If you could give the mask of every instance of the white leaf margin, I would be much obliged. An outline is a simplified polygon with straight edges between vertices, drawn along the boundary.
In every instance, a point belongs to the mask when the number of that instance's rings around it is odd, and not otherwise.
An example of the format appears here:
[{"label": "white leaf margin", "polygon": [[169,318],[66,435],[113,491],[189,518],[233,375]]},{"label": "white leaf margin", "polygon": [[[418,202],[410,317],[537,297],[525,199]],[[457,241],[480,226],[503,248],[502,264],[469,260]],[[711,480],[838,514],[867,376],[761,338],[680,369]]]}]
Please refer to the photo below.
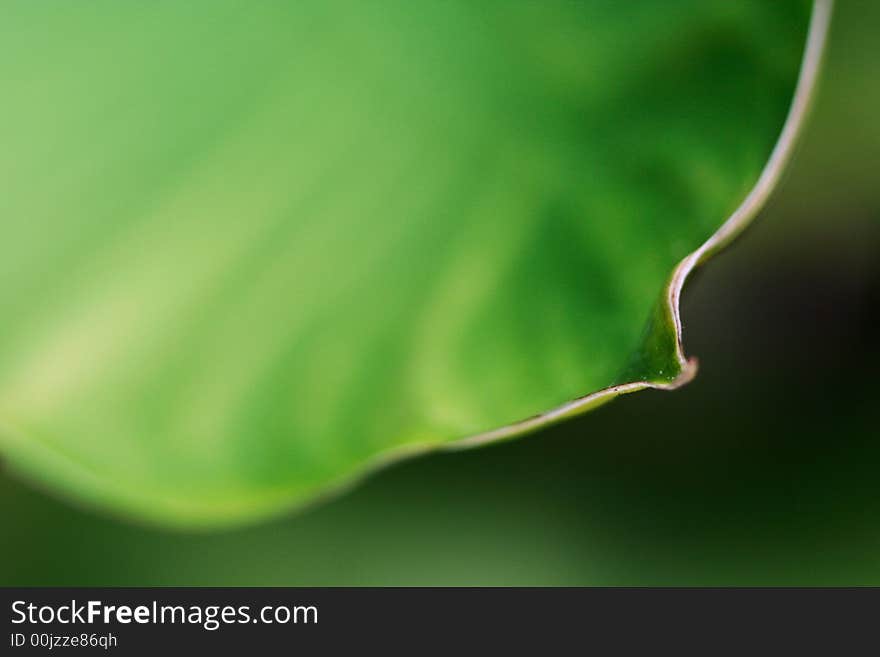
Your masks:
[{"label": "white leaf margin", "polygon": [[684,258],[674,270],[664,291],[667,310],[673,321],[676,337],[676,356],[681,372],[672,382],[662,383],[641,380],[615,385],[584,396],[533,417],[487,432],[461,439],[447,445],[448,449],[460,449],[493,442],[520,435],[590,410],[619,396],[648,388],[666,390],[674,390],[692,381],[697,371],[697,359],[685,357],[680,309],[680,298],[685,282],[693,271],[711,256],[729,245],[752,221],[766,204],[792,155],[814,97],[826,43],[834,0],[814,0],[807,40],[791,105],[777,141],[755,185],[737,208],[713,235],[696,250]]}]

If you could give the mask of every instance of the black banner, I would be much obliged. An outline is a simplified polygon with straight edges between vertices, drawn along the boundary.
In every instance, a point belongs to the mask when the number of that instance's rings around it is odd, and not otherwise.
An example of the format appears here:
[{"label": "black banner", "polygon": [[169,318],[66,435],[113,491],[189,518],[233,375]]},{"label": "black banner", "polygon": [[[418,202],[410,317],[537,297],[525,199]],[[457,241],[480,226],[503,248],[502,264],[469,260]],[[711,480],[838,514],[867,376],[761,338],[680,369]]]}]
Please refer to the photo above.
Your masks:
[{"label": "black banner", "polygon": [[18,655],[54,653],[64,655],[99,654],[132,655],[181,654],[197,651],[237,652],[278,649],[286,653],[333,654],[344,651],[420,654],[428,649],[470,654],[478,648],[544,654],[641,654],[673,651],[700,654],[790,654],[803,649],[831,654],[878,654],[879,589],[466,589],[150,588],[130,589],[38,588],[30,589],[1,589],[5,633],[0,654]]}]

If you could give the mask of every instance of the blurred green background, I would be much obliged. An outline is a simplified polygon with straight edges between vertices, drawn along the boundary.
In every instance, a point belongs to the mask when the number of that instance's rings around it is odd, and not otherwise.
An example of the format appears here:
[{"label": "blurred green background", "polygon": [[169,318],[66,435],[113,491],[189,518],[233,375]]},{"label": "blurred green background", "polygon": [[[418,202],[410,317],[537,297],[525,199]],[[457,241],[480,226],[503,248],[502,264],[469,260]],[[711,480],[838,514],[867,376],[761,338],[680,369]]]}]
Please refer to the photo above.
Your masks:
[{"label": "blurred green background", "polygon": [[395,465],[343,496],[300,514],[250,528],[218,533],[177,533],[131,524],[67,505],[4,473],[0,482],[0,585],[762,585],[880,584],[880,446],[876,405],[880,351],[875,339],[880,289],[880,97],[877,37],[880,20],[878,2],[838,2],[820,97],[792,168],[763,216],[730,251],[715,260],[689,284],[683,308],[688,352],[701,358],[701,371],[696,381],[676,393],[638,393],[566,424],[514,442],[471,451],[430,456]]}]

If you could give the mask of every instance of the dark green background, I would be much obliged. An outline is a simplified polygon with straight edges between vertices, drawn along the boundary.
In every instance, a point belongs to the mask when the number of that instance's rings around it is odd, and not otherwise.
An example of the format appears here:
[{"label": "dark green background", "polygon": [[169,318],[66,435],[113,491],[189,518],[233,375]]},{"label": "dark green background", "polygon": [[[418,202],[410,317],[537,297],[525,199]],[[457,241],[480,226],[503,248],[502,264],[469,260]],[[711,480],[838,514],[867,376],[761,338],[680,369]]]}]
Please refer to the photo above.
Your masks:
[{"label": "dark green background", "polygon": [[479,585],[880,584],[880,446],[876,407],[880,351],[875,340],[880,290],[880,100],[877,3],[838,2],[822,90],[795,163],[767,211],[732,250],[712,262],[689,286],[683,307],[688,350],[702,361],[697,381],[676,393],[640,392],[575,421],[515,442],[473,451],[427,457],[397,465],[344,496],[302,514],[252,528],[220,533],[182,534],[133,525],[69,506],[5,475],[0,481],[0,585]]}]

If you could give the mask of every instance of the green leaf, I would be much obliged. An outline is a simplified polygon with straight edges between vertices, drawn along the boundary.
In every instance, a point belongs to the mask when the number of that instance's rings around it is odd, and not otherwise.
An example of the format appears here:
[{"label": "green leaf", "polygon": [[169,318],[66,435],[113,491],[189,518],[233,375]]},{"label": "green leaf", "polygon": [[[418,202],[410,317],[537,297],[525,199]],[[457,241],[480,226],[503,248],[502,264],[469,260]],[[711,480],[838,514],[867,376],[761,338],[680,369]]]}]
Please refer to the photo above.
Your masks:
[{"label": "green leaf", "polygon": [[681,345],[678,296],[689,271],[736,234],[763,204],[792,148],[813,85],[830,3],[809,4],[681,0],[663,2],[401,1],[53,3],[22,1],[5,3],[0,28],[0,170],[4,187],[0,200],[0,446],[13,467],[62,492],[142,519],[193,526],[253,520],[306,502],[395,457],[445,446],[463,446],[513,436],[639,388],[678,386],[694,373]]}]

